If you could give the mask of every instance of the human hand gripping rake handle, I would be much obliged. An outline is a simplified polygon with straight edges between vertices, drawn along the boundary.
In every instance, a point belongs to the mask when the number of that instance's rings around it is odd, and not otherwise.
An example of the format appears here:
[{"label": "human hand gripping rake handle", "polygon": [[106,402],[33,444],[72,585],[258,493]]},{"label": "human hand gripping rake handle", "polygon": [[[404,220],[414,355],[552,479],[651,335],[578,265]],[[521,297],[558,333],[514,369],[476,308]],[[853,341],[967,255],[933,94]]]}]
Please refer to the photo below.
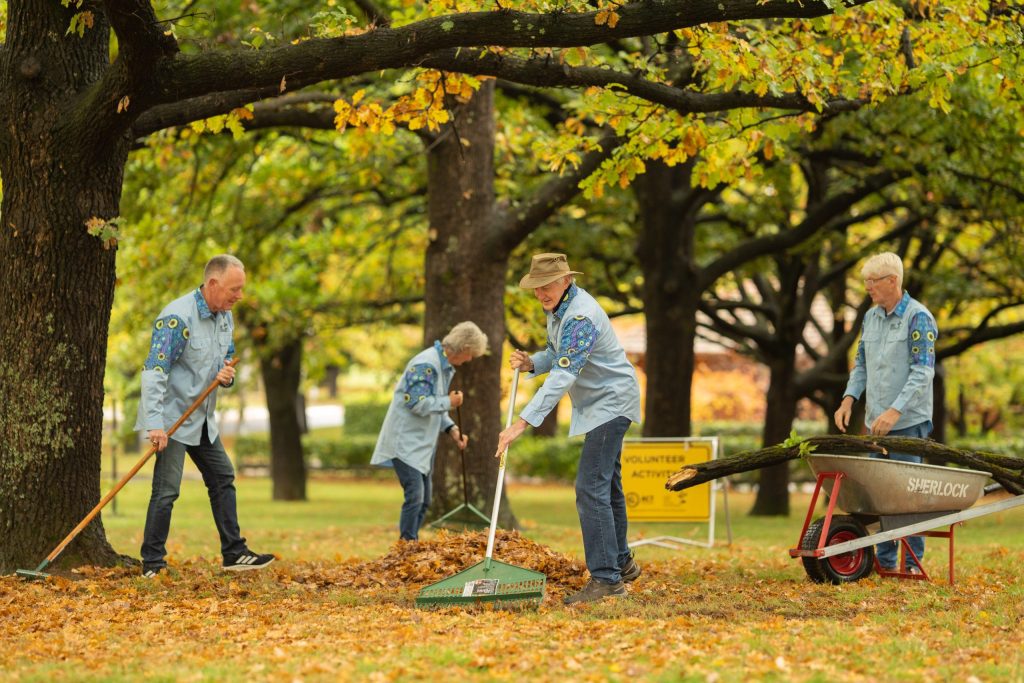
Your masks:
[{"label": "human hand gripping rake handle", "polygon": [[[508,450],[507,445],[499,460],[499,468],[490,524],[487,547],[485,555],[485,562],[490,563],[492,556],[497,522],[504,479],[505,468]],[[514,372],[510,394],[505,429],[511,427],[513,419],[514,409],[520,371],[517,367]]]},{"label": "human hand gripping rake handle", "polygon": [[[42,572],[95,517],[134,476],[157,450],[157,445],[153,445],[132,468],[99,502],[86,516],[40,564],[34,571],[24,570],[17,570],[18,575],[29,578],[37,578],[41,576],[46,576]],[[175,423],[167,431],[168,437],[174,433],[209,396],[219,386],[219,380],[215,379]],[[237,357],[226,363],[225,367],[234,367],[239,361]]]}]

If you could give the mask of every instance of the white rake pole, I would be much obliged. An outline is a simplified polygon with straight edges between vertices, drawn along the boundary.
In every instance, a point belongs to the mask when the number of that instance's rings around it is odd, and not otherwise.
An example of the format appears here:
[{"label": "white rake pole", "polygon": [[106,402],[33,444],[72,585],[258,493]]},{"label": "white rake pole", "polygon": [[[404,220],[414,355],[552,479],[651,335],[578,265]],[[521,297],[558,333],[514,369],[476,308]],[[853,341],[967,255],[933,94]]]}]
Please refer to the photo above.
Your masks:
[{"label": "white rake pole", "polygon": [[[485,568],[489,567],[491,562],[498,516],[503,486],[508,446],[499,458],[499,468],[490,524],[487,547],[485,555]],[[512,424],[520,370],[518,368],[514,371],[505,427],[507,430]]]}]

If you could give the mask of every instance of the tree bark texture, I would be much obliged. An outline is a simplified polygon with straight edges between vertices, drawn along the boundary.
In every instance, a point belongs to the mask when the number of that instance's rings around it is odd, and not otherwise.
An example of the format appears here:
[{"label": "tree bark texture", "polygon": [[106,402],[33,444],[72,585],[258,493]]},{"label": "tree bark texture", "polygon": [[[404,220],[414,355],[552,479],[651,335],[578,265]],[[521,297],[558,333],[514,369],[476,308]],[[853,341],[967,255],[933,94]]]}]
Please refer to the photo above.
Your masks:
[{"label": "tree bark texture", "polygon": [[812,452],[845,455],[862,455],[868,453],[902,452],[921,456],[935,463],[951,463],[973,469],[990,472],[994,480],[1015,496],[1024,493],[1024,459],[981,451],[955,449],[930,440],[903,437],[837,436],[830,435],[805,439],[800,445],[788,446],[781,444],[757,450],[738,453],[726,458],[688,466],[668,478],[666,489],[678,491],[726,476],[786,463],[790,460],[800,457],[801,446],[814,448]]},{"label": "tree bark texture", "polygon": [[691,401],[697,327],[697,317],[702,289],[694,265],[695,220],[701,204],[692,200],[697,191],[690,188],[692,162],[674,168],[653,160],[647,164],[647,172],[636,179],[635,190],[638,200],[641,223],[637,251],[637,256],[644,275],[643,298],[646,323],[646,390],[643,435],[649,437],[675,437],[691,435]]},{"label": "tree bark texture", "polygon": [[[118,216],[123,167],[128,151],[127,139],[112,140],[104,150],[84,149],[81,138],[62,136],[59,128],[63,102],[106,66],[107,29],[102,23],[83,41],[27,40],[27,35],[63,34],[71,14],[57,3],[40,3],[32,8],[9,4],[8,40],[0,70],[0,176],[3,180],[0,232],[0,464],[0,574],[38,564],[99,501],[103,392],[107,331],[114,291],[115,251],[87,232],[86,221],[94,217],[106,219]],[[96,518],[65,551],[57,567],[85,563],[110,564],[118,558],[105,539],[101,518]]]},{"label": "tree bark texture", "polygon": [[540,426],[531,429],[534,436],[548,438],[556,436],[558,432],[558,408],[556,406],[543,421]]},{"label": "tree bark texture", "polygon": [[[770,381],[767,397],[765,421],[762,444],[781,443],[788,437],[796,414],[796,398],[793,378],[795,371],[795,346],[790,356],[777,358],[770,365]],[[758,516],[788,516],[790,507],[788,486],[790,481],[789,464],[785,462],[761,469],[757,494],[750,514]]]},{"label": "tree bark texture", "polygon": [[302,427],[298,418],[302,403],[298,401],[302,364],[302,340],[293,340],[261,357],[261,372],[264,385],[269,416],[270,438],[270,470],[272,481],[273,500],[306,500],[306,468],[301,440]]},{"label": "tree bark texture", "polygon": [[[430,240],[426,255],[425,316],[424,346],[442,339],[455,323],[468,320],[475,322],[488,338],[491,353],[458,367],[454,383],[464,392],[465,402],[461,409],[462,429],[471,437],[465,453],[467,485],[471,503],[481,510],[491,510],[499,462],[493,457],[508,395],[501,383],[501,350],[505,335],[504,294],[509,252],[490,248],[488,234],[495,222],[494,159],[494,81],[486,81],[469,102],[455,108],[453,124],[445,128],[428,153],[428,204]],[[429,517],[435,518],[463,503],[462,461],[450,439],[443,435],[439,444],[432,477],[433,495]],[[503,493],[499,522],[503,527],[514,528],[516,520]],[[513,443],[508,461],[509,471],[515,471],[515,448]]]}]

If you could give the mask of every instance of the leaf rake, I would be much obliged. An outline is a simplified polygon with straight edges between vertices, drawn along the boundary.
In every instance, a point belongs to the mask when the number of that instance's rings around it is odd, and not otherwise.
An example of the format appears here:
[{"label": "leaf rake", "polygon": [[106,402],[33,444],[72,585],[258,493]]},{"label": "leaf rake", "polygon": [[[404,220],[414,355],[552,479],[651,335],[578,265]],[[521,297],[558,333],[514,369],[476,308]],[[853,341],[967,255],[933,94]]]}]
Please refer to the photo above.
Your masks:
[{"label": "leaf rake", "polygon": [[[543,599],[546,582],[545,574],[502,562],[493,559],[494,542],[508,450],[501,455],[485,556],[484,560],[456,574],[421,589],[415,601],[416,606],[422,608],[477,605],[483,603],[492,603],[499,607],[509,609],[538,607]],[[506,428],[511,426],[520,371],[516,369],[513,376],[506,423]]]}]

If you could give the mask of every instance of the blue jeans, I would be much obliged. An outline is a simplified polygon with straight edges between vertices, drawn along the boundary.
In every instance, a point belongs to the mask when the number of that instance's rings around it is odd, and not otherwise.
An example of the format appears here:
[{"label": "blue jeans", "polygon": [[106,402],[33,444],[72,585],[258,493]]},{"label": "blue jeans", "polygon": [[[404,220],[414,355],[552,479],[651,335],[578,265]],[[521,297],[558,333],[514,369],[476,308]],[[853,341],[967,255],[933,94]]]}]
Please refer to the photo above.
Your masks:
[{"label": "blue jeans", "polygon": [[627,520],[625,498],[623,493],[620,460],[623,438],[631,423],[627,417],[618,417],[586,433],[575,482],[576,504],[581,527],[586,563],[592,578],[605,583],[618,583],[621,579],[620,568],[628,562],[630,553],[627,541]]},{"label": "blue jeans", "polygon": [[[880,565],[884,568],[889,569],[898,568],[899,554],[899,541],[886,541],[876,545],[876,554]],[[932,431],[933,426],[930,420],[910,427],[892,431],[886,436],[902,436],[920,438],[927,438]],[[924,537],[918,536],[911,536],[906,539],[910,548],[919,559],[923,559],[925,543]],[[923,458],[911,454],[894,452],[889,454],[889,459],[898,461],[920,463]],[[915,566],[908,554],[905,569]],[[874,453],[871,457],[879,458],[884,456]]]},{"label": "blue jeans", "polygon": [[405,540],[418,540],[418,532],[423,523],[431,501],[431,473],[424,474],[399,459],[395,458],[391,461],[404,493],[404,500],[401,510],[399,523],[400,539]]},{"label": "blue jeans", "polygon": [[226,558],[235,556],[247,550],[245,539],[241,537],[238,523],[233,468],[219,437],[212,444],[208,437],[207,427],[204,423],[200,445],[191,447],[169,438],[167,447],[156,455],[151,494],[144,531],[144,538],[141,552],[144,568],[166,567],[166,543],[174,503],[179,495],[186,451],[199,470],[207,489],[212,513],[220,538],[222,555]]}]

